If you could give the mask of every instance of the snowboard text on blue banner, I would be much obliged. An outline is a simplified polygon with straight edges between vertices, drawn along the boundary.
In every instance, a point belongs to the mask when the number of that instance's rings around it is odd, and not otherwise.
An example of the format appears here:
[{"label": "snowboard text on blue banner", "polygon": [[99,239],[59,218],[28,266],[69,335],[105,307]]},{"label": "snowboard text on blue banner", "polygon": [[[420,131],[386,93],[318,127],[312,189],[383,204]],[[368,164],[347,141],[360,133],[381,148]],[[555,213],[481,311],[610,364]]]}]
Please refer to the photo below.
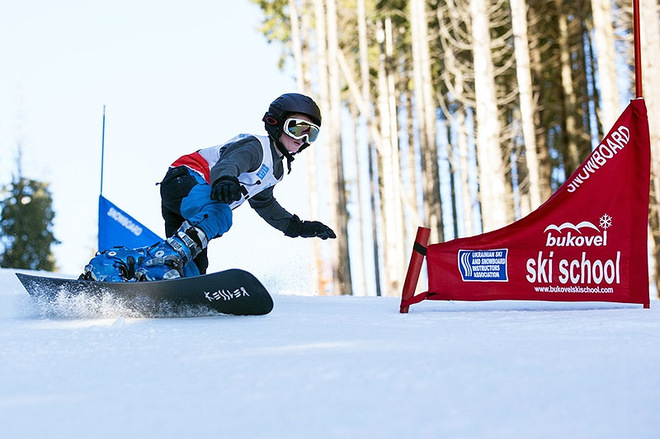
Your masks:
[{"label": "snowboard text on blue banner", "polygon": [[122,246],[133,248],[148,246],[162,239],[159,236],[146,227],[101,195],[99,199],[98,245],[98,250],[104,250],[116,246]]}]

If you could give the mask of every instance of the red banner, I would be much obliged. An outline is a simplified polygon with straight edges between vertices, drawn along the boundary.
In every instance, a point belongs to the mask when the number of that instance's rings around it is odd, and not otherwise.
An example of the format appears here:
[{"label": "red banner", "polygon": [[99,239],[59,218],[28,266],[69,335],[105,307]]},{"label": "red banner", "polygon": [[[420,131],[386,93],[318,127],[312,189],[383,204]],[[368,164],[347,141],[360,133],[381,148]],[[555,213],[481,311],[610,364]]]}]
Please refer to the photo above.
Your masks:
[{"label": "red banner", "polygon": [[425,299],[448,300],[501,300],[598,301],[649,304],[647,237],[650,175],[650,147],[647,114],[644,99],[634,99],[604,139],[565,183],[539,208],[524,218],[503,228],[480,235],[427,246],[428,292],[414,297],[405,291],[402,298],[402,312],[406,312],[408,305]]}]

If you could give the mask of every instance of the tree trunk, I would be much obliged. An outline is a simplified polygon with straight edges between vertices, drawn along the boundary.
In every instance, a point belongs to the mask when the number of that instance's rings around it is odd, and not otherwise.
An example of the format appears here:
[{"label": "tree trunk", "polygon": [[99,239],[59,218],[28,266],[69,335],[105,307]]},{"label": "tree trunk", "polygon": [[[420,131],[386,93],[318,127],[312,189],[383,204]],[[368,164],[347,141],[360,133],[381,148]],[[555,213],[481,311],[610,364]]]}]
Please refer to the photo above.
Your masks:
[{"label": "tree trunk", "polygon": [[405,272],[405,264],[402,257],[403,253],[403,234],[400,214],[402,209],[401,198],[399,156],[398,151],[396,111],[396,102],[394,94],[391,61],[393,55],[392,40],[392,25],[390,17],[385,17],[380,29],[382,38],[381,51],[378,72],[379,94],[378,102],[382,140],[379,151],[380,174],[381,232],[381,240],[383,244],[384,276],[384,287],[385,295],[395,295],[400,294],[400,288]]},{"label": "tree trunk", "polygon": [[477,148],[479,164],[479,183],[483,228],[485,232],[502,227],[507,224],[508,212],[506,205],[507,195],[502,156],[499,139],[500,127],[496,97],[494,74],[494,69],[490,47],[491,40],[489,34],[490,28],[486,0],[470,0],[470,9],[472,21],[471,27],[473,39],[472,45],[474,64],[476,102],[477,142]]},{"label": "tree trunk", "polygon": [[577,106],[572,73],[571,48],[570,49],[567,11],[562,8],[562,0],[556,0],[558,13],[559,27],[560,65],[563,102],[563,123],[564,127],[563,132],[565,151],[564,163],[567,178],[582,162],[577,141],[579,134],[577,130],[576,113]]},{"label": "tree trunk", "polygon": [[[296,0],[289,0],[289,16],[291,24],[291,37],[293,58],[296,69],[296,86],[299,91],[305,94],[310,94],[310,85],[306,73],[309,69],[308,59],[309,53],[304,53],[302,41],[304,33],[300,28],[300,21],[301,17],[297,7]],[[318,187],[316,179],[317,171],[316,167],[318,152],[317,148],[310,148],[303,157],[307,174],[307,181],[309,213],[312,218],[319,218],[318,193]],[[324,291],[324,286],[321,280],[320,272],[322,265],[322,255],[319,240],[312,240],[310,244],[311,248],[312,269],[310,271],[310,276],[312,288],[316,289],[317,293]]]},{"label": "tree trunk", "polygon": [[331,208],[334,212],[335,218],[334,224],[337,229],[337,240],[332,242],[333,250],[332,264],[333,268],[333,294],[352,295],[352,286],[348,245],[348,218],[346,193],[341,142],[341,100],[340,77],[338,62],[338,54],[339,48],[337,30],[337,14],[335,0],[326,0],[327,10],[327,31],[328,63],[329,106],[325,117],[328,135],[327,149],[330,154],[329,160],[331,169],[329,178],[330,190],[333,194]]},{"label": "tree trunk", "polygon": [[527,22],[527,10],[524,0],[510,0],[511,8],[511,16],[515,48],[516,72],[519,92],[520,116],[524,140],[525,162],[527,169],[529,184],[530,211],[535,209],[542,204],[539,179],[539,165],[537,153],[536,136],[534,122],[534,103],[531,72]]},{"label": "tree trunk", "polygon": [[413,64],[414,94],[416,115],[420,133],[419,138],[422,155],[422,169],[424,212],[426,225],[431,229],[430,243],[444,241],[442,210],[440,191],[437,144],[436,139],[436,106],[434,102],[431,77],[430,56],[428,41],[428,29],[425,4],[425,0],[410,0],[410,14]]},{"label": "tree trunk", "polygon": [[601,120],[605,133],[614,125],[620,114],[616,68],[614,31],[612,23],[613,19],[611,9],[610,1],[595,0],[591,0],[591,6],[594,25],[594,37],[597,55],[598,73],[598,77],[600,96]]}]

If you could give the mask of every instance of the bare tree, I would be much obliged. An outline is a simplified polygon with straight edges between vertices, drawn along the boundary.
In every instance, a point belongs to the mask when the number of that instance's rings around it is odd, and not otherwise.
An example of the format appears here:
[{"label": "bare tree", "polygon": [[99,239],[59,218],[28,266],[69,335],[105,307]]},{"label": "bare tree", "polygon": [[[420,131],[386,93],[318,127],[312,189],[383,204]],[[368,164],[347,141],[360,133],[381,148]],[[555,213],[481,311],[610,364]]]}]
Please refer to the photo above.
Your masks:
[{"label": "bare tree", "polygon": [[594,25],[593,30],[597,53],[599,86],[600,93],[601,115],[600,120],[607,130],[615,123],[620,113],[615,56],[615,43],[613,25],[613,18],[611,10],[611,5],[609,1],[595,0],[591,0],[591,6]]},{"label": "bare tree", "polygon": [[519,94],[520,116],[522,127],[525,155],[525,161],[529,182],[530,210],[536,209],[542,202],[541,197],[535,128],[534,123],[534,98],[533,94],[529,43],[527,32],[527,9],[524,0],[510,0],[511,10],[511,19],[513,31],[515,48],[516,70]]},{"label": "bare tree", "polygon": [[336,0],[325,0],[326,5],[328,64],[329,105],[326,118],[330,123],[328,128],[327,149],[330,154],[329,161],[329,180],[331,206],[335,219],[334,223],[337,228],[338,239],[332,243],[333,249],[332,265],[333,269],[333,286],[334,294],[352,294],[352,284],[348,246],[348,219],[346,189],[343,161],[341,131],[341,78],[338,64],[339,50]]},{"label": "bare tree", "polygon": [[437,106],[433,97],[430,54],[428,39],[427,13],[424,0],[409,0],[412,47],[415,109],[417,116],[416,120],[419,127],[420,137],[419,141],[422,154],[422,176],[425,224],[431,229],[431,240],[437,242],[443,239],[443,228],[442,209],[438,168],[438,151],[436,139],[436,110]]},{"label": "bare tree", "polygon": [[504,180],[504,165],[499,141],[500,131],[494,75],[494,68],[492,60],[489,17],[486,0],[470,0],[471,26],[471,33],[473,38],[474,70],[476,103],[477,139],[477,146],[479,162],[479,181],[483,228],[488,231],[502,227],[506,225],[508,216],[506,204],[507,196],[506,184]]}]

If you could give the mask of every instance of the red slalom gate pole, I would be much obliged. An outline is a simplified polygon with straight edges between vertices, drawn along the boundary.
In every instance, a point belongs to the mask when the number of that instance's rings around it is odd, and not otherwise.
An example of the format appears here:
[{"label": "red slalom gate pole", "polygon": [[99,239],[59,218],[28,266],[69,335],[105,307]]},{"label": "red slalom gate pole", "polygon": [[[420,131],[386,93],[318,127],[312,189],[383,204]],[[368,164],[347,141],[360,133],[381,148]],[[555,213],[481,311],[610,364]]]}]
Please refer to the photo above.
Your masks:
[{"label": "red slalom gate pole", "polygon": [[635,82],[636,98],[643,98],[642,73],[641,39],[640,30],[640,21],[639,0],[633,0],[633,16],[634,56],[635,78]]},{"label": "red slalom gate pole", "polygon": [[418,282],[421,271],[421,267],[426,254],[426,250],[430,234],[430,228],[419,227],[416,236],[412,254],[405,280],[403,285],[402,298],[400,309],[400,313],[408,313],[409,307],[402,304],[414,295]]}]

